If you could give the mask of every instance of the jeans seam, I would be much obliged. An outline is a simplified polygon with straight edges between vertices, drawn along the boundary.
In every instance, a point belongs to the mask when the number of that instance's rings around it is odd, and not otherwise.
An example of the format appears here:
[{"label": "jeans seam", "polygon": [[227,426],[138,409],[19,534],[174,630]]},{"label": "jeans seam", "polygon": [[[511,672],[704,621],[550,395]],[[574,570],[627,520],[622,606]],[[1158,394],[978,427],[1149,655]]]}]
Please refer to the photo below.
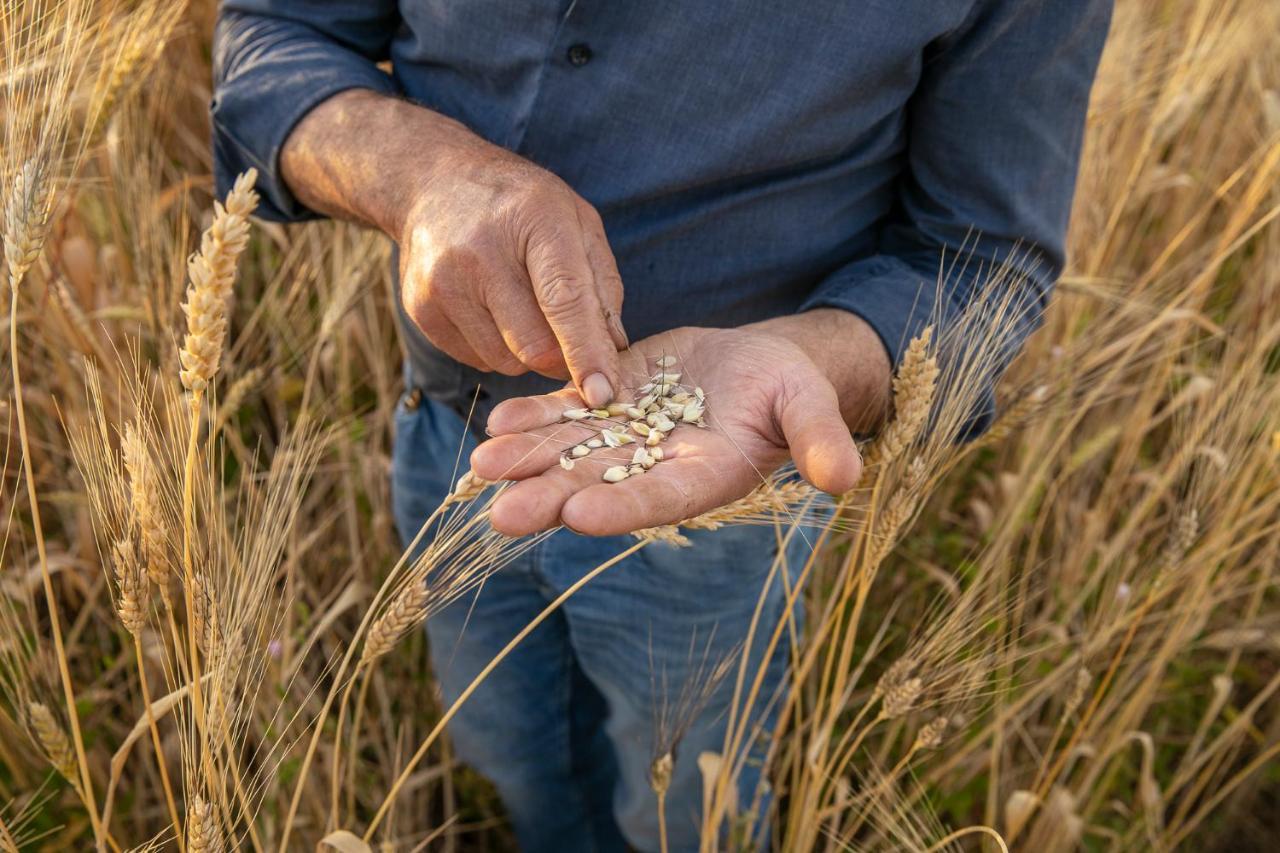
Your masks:
[{"label": "jeans seam", "polygon": [[569,778],[577,811],[588,818],[587,833],[591,853],[598,853],[598,843],[590,821],[587,799],[580,785],[576,784],[576,775],[574,771],[574,749],[572,705],[573,668],[575,664],[571,641],[566,632],[566,642],[561,650],[561,666],[564,676],[561,680],[560,699],[561,718],[563,722],[564,741],[566,746],[564,754],[567,758],[566,776]]}]

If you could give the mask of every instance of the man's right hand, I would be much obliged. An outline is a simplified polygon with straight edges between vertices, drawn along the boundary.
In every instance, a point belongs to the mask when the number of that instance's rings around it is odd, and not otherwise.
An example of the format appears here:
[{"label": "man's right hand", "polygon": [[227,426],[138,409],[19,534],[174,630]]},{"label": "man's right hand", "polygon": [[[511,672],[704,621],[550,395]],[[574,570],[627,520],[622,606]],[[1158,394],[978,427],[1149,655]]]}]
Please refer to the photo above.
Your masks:
[{"label": "man's right hand", "polygon": [[285,180],[301,202],[318,211],[379,226],[399,243],[402,300],[407,313],[435,346],[471,367],[513,375],[531,370],[556,378],[571,378],[590,406],[606,405],[620,385],[617,351],[628,345],[620,320],[624,289],[598,213],[558,177],[506,150],[486,142],[456,122],[424,108],[362,89],[335,95],[310,112],[290,135],[280,157]]}]

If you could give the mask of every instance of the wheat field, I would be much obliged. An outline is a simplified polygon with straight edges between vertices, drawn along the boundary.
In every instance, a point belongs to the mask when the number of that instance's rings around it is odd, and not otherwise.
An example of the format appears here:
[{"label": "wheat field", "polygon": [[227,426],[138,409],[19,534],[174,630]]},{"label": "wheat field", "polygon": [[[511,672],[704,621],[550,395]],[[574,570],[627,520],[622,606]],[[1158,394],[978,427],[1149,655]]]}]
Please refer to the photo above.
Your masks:
[{"label": "wheat field", "polygon": [[[697,761],[705,783],[702,812],[704,850],[744,850],[763,825],[778,850],[1264,850],[1280,831],[1280,149],[1280,5],[1271,0],[1120,0],[1094,93],[1071,232],[1071,259],[1045,323],[1000,385],[1002,413],[991,432],[967,444],[955,440],[1011,307],[984,295],[958,325],[914,340],[895,380],[895,419],[865,447],[865,478],[821,527],[795,523],[817,495],[780,475],[743,500],[682,525],[639,532],[631,549],[683,547],[685,530],[754,523],[822,542],[790,595],[805,605],[805,622],[757,623],[748,644],[799,635],[787,695],[764,696],[745,658],[704,661],[698,683],[667,686],[650,777],[661,810],[673,761]],[[437,513],[420,557],[401,555],[387,495],[392,415],[402,390],[385,240],[350,226],[322,222],[286,228],[253,219],[252,175],[225,199],[212,198],[207,117],[212,1],[4,0],[0,24],[6,367],[0,374],[3,536],[0,540],[0,850],[507,850],[514,843],[489,785],[453,759],[445,725],[459,707],[443,707],[427,668],[421,623],[537,541],[505,539],[488,527],[485,511],[502,487],[467,476]],[[752,709],[769,706],[780,716],[765,761],[771,793],[743,814],[734,795]],[[724,752],[685,756],[676,747],[701,698],[727,678],[736,698]]]}]

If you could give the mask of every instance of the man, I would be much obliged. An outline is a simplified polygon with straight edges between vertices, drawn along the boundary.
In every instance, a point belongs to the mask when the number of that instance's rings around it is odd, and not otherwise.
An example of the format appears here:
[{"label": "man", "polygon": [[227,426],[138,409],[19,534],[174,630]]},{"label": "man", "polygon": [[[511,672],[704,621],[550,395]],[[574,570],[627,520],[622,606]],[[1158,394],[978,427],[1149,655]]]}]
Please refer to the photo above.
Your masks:
[{"label": "man", "polygon": [[[892,364],[936,308],[944,325],[971,300],[981,269],[1020,259],[1027,275],[1010,279],[1027,311],[1009,353],[1032,328],[1060,267],[1088,95],[1109,18],[1109,0],[815,0],[809,3],[583,0],[349,0],[226,0],[217,30],[214,141],[219,187],[251,165],[260,170],[261,215],[287,221],[332,214],[381,228],[395,243],[410,387],[398,413],[393,486],[400,533],[411,537],[449,487],[456,450],[464,444],[479,476],[520,480],[493,508],[492,525],[509,535],[566,527],[428,626],[435,668],[448,702],[519,629],[584,573],[628,545],[627,531],[683,519],[739,497],[789,458],[816,487],[836,494],[854,486],[862,467],[850,433],[873,429],[883,417]],[[774,529],[739,528],[703,535],[688,552],[652,545],[590,582],[501,665],[469,702],[451,730],[459,755],[494,780],[526,850],[656,850],[656,803],[647,783],[661,687],[676,693],[704,659],[728,656],[743,638],[763,590],[765,620],[783,617],[781,584],[766,581],[777,549]],[[684,370],[706,391],[714,423],[646,475],[607,485],[590,465],[564,471],[545,436],[563,408],[629,397],[648,366],[633,353],[678,353]],[[679,745],[668,800],[674,849],[697,848],[700,751],[720,751],[734,687],[730,678],[712,694]],[[476,420],[496,438],[479,445],[462,420],[479,386]],[[764,695],[781,687],[788,649],[777,649]],[[754,792],[750,764],[739,784],[746,804]],[[974,413],[975,431],[991,418],[989,403]],[[973,257],[952,264],[962,245]]]}]

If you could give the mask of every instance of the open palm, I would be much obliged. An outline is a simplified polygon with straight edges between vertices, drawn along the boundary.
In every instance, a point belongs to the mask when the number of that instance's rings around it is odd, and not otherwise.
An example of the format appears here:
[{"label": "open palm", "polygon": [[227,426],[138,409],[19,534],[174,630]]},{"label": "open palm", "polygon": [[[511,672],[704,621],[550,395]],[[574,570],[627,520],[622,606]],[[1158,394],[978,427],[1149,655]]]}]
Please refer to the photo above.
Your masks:
[{"label": "open palm", "polygon": [[606,468],[630,463],[636,445],[598,448],[566,469],[559,462],[566,449],[599,435],[599,422],[563,420],[564,411],[584,405],[572,387],[547,395],[507,400],[494,409],[488,424],[492,437],[471,455],[474,473],[486,479],[520,481],[497,500],[490,515],[495,529],[515,536],[563,525],[586,535],[613,535],[692,517],[741,497],[791,457],[802,474],[819,489],[839,493],[854,487],[862,464],[840,412],[834,389],[798,347],[783,338],[753,330],[682,328],[646,339],[619,354],[626,385],[617,397],[622,403],[634,399],[662,356],[675,356],[683,385],[701,387],[706,399],[705,428],[680,423],[662,444],[663,460],[642,474],[612,484],[601,480]]}]

